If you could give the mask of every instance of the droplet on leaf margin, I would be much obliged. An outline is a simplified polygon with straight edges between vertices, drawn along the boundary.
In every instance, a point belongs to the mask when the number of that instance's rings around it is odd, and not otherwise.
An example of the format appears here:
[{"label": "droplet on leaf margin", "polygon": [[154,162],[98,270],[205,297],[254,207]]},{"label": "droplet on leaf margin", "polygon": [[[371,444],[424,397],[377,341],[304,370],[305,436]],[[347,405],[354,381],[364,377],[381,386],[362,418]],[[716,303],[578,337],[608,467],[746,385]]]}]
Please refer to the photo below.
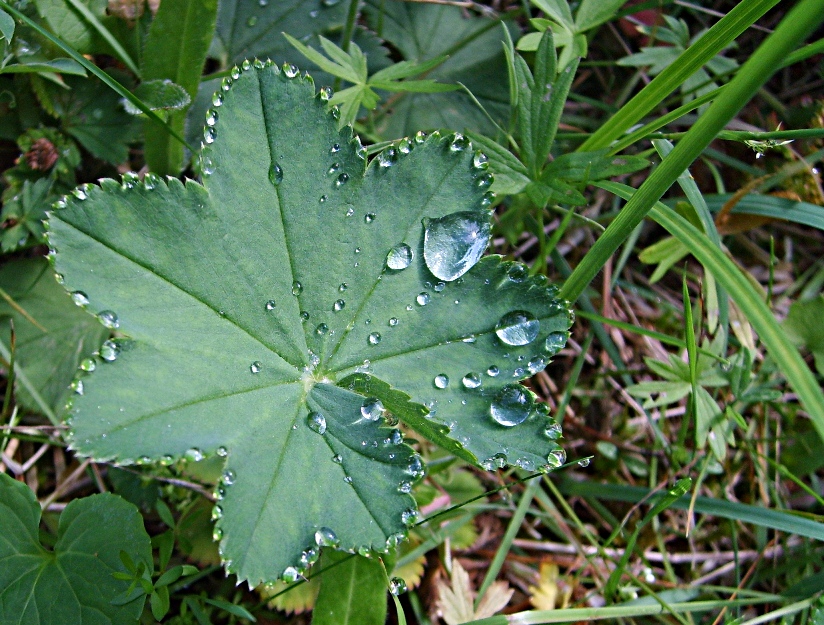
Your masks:
[{"label": "droplet on leaf margin", "polygon": [[390,579],[389,586],[389,590],[392,595],[398,596],[407,592],[407,586],[406,582],[402,579],[398,577],[394,577]]},{"label": "droplet on leaf margin", "polygon": [[552,355],[556,354],[563,348],[567,340],[568,332],[553,332],[548,335],[545,342],[545,350]]},{"label": "droplet on leaf margin", "polygon": [[319,434],[325,434],[327,427],[327,423],[325,418],[322,414],[313,411],[308,414],[307,419],[307,424],[310,429]]},{"label": "droplet on leaf margin", "polygon": [[526,345],[534,341],[538,334],[540,329],[540,322],[530,313],[526,311],[512,311],[501,318],[496,325],[495,330],[497,336],[503,343],[513,346],[521,346]]},{"label": "droplet on leaf margin", "polygon": [[314,535],[315,543],[320,547],[336,547],[341,543],[334,531],[327,527],[322,527],[316,531]]},{"label": "droplet on leaf margin", "polygon": [[510,384],[501,388],[490,405],[490,413],[493,419],[499,424],[508,427],[516,426],[525,421],[529,415],[533,402],[531,395],[523,388],[520,385]]},{"label": "droplet on leaf margin", "polygon": [[424,259],[429,270],[441,280],[454,281],[472,268],[480,259],[487,247],[491,236],[491,226],[489,217],[485,212],[468,211],[449,214],[443,217],[429,220],[425,224],[424,247]]},{"label": "droplet on leaf margin", "polygon": [[384,410],[384,406],[380,400],[376,398],[367,398],[361,407],[361,414],[363,418],[372,421],[377,421],[383,414]]},{"label": "droplet on leaf margin", "polygon": [[277,163],[272,163],[269,172],[269,180],[273,185],[278,186],[282,183],[283,179],[283,170],[281,166]]}]

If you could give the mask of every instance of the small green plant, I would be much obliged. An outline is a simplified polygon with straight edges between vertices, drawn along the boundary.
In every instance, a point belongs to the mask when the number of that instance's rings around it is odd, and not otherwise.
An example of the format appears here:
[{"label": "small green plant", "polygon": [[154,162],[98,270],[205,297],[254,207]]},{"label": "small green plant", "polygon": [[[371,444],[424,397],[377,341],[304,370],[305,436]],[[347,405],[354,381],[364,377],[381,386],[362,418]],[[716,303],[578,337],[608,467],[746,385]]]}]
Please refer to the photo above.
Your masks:
[{"label": "small green plant", "polygon": [[[109,320],[121,335],[109,357],[101,357],[70,412],[70,446],[79,453],[125,465],[218,455],[226,462],[217,496],[215,532],[227,570],[252,583],[297,579],[325,545],[364,552],[394,547],[418,517],[410,490],[426,469],[397,428],[398,422],[470,463],[492,469],[514,464],[528,470],[550,470],[564,463],[557,425],[518,381],[542,370],[566,341],[572,314],[544,278],[529,278],[526,267],[483,254],[491,233],[486,159],[463,136],[417,135],[383,151],[367,166],[365,152],[349,128],[337,129],[337,108],[327,113],[328,89],[315,94],[312,80],[291,66],[244,62],[216,95],[208,113],[200,162],[204,183],[165,181],[152,174],[78,187],[51,216],[49,236],[57,269],[77,302]],[[140,222],[141,238],[130,235],[133,223]]]}]

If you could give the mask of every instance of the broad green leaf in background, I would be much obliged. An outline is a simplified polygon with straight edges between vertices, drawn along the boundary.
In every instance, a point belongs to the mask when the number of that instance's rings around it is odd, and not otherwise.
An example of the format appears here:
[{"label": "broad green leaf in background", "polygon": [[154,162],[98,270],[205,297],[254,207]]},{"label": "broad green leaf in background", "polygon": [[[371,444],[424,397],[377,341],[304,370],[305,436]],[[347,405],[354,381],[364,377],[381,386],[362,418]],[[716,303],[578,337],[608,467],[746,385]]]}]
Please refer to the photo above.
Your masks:
[{"label": "broad green leaf in background", "polygon": [[[500,78],[506,71],[504,56],[501,49],[501,33],[498,21],[480,17],[466,17],[458,7],[433,4],[368,0],[363,9],[370,28],[398,49],[406,61],[421,63],[446,54],[449,59],[425,76],[446,84],[462,83],[469,89],[492,117],[502,124],[509,114],[508,93],[501,87]],[[396,96],[391,113],[378,124],[381,134],[389,139],[413,134],[418,130],[441,128],[465,129],[494,134],[496,129],[466,92],[457,91],[449,93],[412,93]]]},{"label": "broad green leaf in background", "polygon": [[127,552],[133,560],[152,570],[150,539],[143,526],[143,520],[137,508],[115,495],[101,494],[72,501],[61,514],[56,545],[50,551],[41,546],[38,530],[41,512],[39,503],[27,485],[0,473],[0,525],[3,529],[3,539],[0,544],[0,621],[8,624],[49,625],[56,623],[94,623],[102,625],[128,625],[136,622],[143,609],[143,595],[122,605],[113,604],[128,590],[129,582],[114,577],[113,573],[124,573],[125,569],[120,559],[121,550]]},{"label": "broad green leaf in background", "polygon": [[824,327],[821,322],[824,314],[824,294],[809,300],[793,303],[784,323],[784,327],[790,334],[797,344],[805,346],[814,356],[816,368],[819,374],[824,375]]},{"label": "broad green leaf in background", "polygon": [[23,247],[30,243],[42,243],[44,239],[44,230],[42,222],[53,199],[50,193],[52,186],[52,181],[48,179],[41,179],[34,182],[25,179],[19,192],[6,200],[3,204],[0,216],[0,248],[4,252],[10,252]]},{"label": "broad green leaf in background", "polygon": [[[185,89],[168,79],[156,79],[143,82],[135,88],[134,95],[152,110],[178,111],[186,108],[191,102],[191,97]],[[122,103],[126,111],[132,115],[139,115],[143,112],[126,99]]]},{"label": "broad green leaf in background", "polygon": [[322,576],[320,589],[313,612],[312,625],[382,625],[386,623],[387,609],[386,595],[387,588],[383,563],[377,559],[355,556],[324,548],[320,564],[324,568],[334,565],[335,568]]},{"label": "broad green leaf in background", "polygon": [[489,174],[465,137],[418,136],[382,153],[367,167],[365,152],[348,128],[339,131],[321,93],[295,70],[257,62],[219,92],[205,132],[201,164],[203,184],[127,176],[121,185],[112,180],[81,187],[50,220],[50,241],[68,288],[95,310],[116,311],[120,331],[132,341],[112,365],[100,363],[72,410],[72,447],[79,453],[124,463],[216,455],[225,457],[216,531],[227,569],[254,584],[280,576],[293,580],[321,546],[382,549],[393,544],[416,517],[410,486],[423,472],[422,462],[392,426],[399,419],[425,437],[449,441],[456,454],[491,468],[508,464],[545,471],[563,463],[556,425],[517,381],[541,370],[566,341],[572,314],[544,279],[527,277],[526,267],[492,256],[480,259],[490,237]]},{"label": "broad green leaf in background", "polygon": [[69,386],[76,374],[81,361],[101,345],[110,331],[94,317],[76,306],[65,292],[55,281],[53,271],[44,259],[26,259],[7,262],[0,270],[0,287],[15,304],[0,299],[0,348],[3,358],[8,361],[10,353],[9,318],[13,319],[16,336],[15,371],[17,379],[18,401],[27,408],[41,411],[57,424],[71,392]]},{"label": "broad green leaf in background", "polygon": [[11,42],[15,29],[15,23],[13,17],[4,11],[0,10],[0,34],[7,42]]}]

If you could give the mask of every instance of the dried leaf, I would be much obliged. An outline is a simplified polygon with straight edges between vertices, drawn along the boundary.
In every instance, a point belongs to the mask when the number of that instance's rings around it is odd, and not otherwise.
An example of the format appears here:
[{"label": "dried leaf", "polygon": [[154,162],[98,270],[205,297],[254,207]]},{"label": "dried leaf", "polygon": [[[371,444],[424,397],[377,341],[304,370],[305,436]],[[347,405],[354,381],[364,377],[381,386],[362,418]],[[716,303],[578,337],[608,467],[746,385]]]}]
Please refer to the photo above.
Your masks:
[{"label": "dried leaf", "polygon": [[472,589],[468,574],[458,561],[454,559],[450,585],[440,579],[437,583],[438,595],[437,607],[440,615],[448,625],[458,625],[475,620],[492,616],[505,607],[514,592],[506,582],[496,582],[491,585],[479,604],[478,609],[474,609],[474,603],[475,593]]}]

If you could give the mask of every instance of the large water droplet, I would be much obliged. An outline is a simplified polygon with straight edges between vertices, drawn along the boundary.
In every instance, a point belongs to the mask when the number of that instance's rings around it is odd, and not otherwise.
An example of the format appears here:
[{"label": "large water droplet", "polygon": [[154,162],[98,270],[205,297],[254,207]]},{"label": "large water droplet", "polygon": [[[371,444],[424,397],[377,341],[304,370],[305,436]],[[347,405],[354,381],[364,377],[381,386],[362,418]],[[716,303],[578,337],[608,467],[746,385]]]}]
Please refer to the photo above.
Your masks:
[{"label": "large water droplet", "polygon": [[442,373],[435,376],[433,382],[436,388],[443,389],[447,388],[449,384],[449,379],[447,375]]},{"label": "large water droplet", "polygon": [[390,147],[383,151],[378,155],[378,162],[380,167],[385,168],[391,167],[395,163],[397,159],[397,153],[394,148]]},{"label": "large water droplet", "polygon": [[99,351],[99,354],[102,359],[107,362],[112,362],[116,360],[119,350],[118,346],[115,342],[111,340],[106,340],[102,345]]},{"label": "large water droplet", "polygon": [[440,218],[430,220],[426,224],[424,243],[424,259],[429,270],[441,280],[452,281],[460,277],[477,263],[488,245],[491,234],[491,226],[487,213],[474,211],[453,213]]},{"label": "large water droplet", "polygon": [[413,257],[413,253],[410,247],[404,243],[401,243],[392,247],[387,255],[386,262],[387,268],[399,271],[407,268],[411,263]]},{"label": "large water droplet", "polygon": [[347,183],[349,179],[349,175],[345,172],[340,174],[337,178],[335,182],[335,186],[341,186]]},{"label": "large water droplet", "polygon": [[323,86],[319,91],[319,96],[322,101],[328,102],[332,98],[333,94],[333,89],[327,86]]},{"label": "large water droplet", "polygon": [[566,461],[566,453],[561,447],[552,451],[547,457],[547,465],[549,469],[556,469],[562,466]]},{"label": "large water droplet", "polygon": [[368,339],[369,344],[374,345],[378,345],[381,341],[381,337],[380,333],[376,332],[373,332],[369,334]]},{"label": "large water droplet", "polygon": [[292,583],[296,581],[300,578],[300,574],[298,570],[292,566],[288,566],[283,572],[281,576],[283,582],[288,583]]},{"label": "large water droplet", "polygon": [[299,73],[298,67],[292,64],[286,64],[286,62],[283,66],[283,72],[287,78],[295,78]]},{"label": "large water droplet", "polygon": [[419,516],[419,512],[416,509],[410,508],[401,513],[401,520],[404,525],[409,526],[415,524]]},{"label": "large water droplet", "polygon": [[512,384],[502,387],[494,399],[490,406],[490,413],[494,420],[501,425],[509,427],[517,425],[524,422],[527,418],[531,409],[533,401],[530,394],[519,385]]},{"label": "large water droplet", "polygon": [[272,184],[276,186],[281,185],[283,178],[283,170],[281,166],[277,163],[273,163],[270,168],[269,173],[269,179]]},{"label": "large water droplet", "polygon": [[399,321],[398,318],[394,317],[393,317],[389,319],[388,324],[390,327],[394,327],[398,325]]},{"label": "large water droplet", "polygon": [[420,292],[416,298],[416,303],[420,306],[424,306],[428,304],[430,300],[430,295],[426,292]]},{"label": "large water droplet", "polygon": [[373,213],[367,213],[364,218],[365,223],[368,224],[372,223],[375,219],[377,214]]},{"label": "large water droplet", "polygon": [[530,374],[534,375],[539,372],[544,370],[546,368],[547,362],[545,358],[541,356],[534,356],[528,363],[527,368]]},{"label": "large water droplet", "polygon": [[307,419],[307,424],[310,429],[320,434],[325,434],[327,427],[327,423],[325,417],[321,414],[317,412],[309,412]]},{"label": "large water droplet", "polygon": [[337,547],[340,542],[334,531],[327,527],[322,527],[316,531],[314,536],[315,542],[319,547]]},{"label": "large water droplet", "polygon": [[498,367],[494,365],[491,365],[487,370],[487,375],[491,377],[495,377],[499,375],[500,371]]},{"label": "large water droplet", "polygon": [[361,414],[363,418],[372,421],[377,421],[383,414],[384,410],[384,406],[380,400],[376,398],[368,398],[361,407]]},{"label": "large water droplet", "polygon": [[550,355],[554,355],[563,348],[567,340],[567,332],[552,332],[546,337],[545,348]]},{"label": "large water droplet", "polygon": [[452,141],[450,145],[450,150],[454,152],[462,152],[471,146],[470,140],[460,133],[454,133]]},{"label": "large water droplet", "polygon": [[482,381],[480,375],[474,372],[470,372],[465,375],[462,379],[462,384],[465,388],[470,389],[475,389],[481,386]]},{"label": "large water droplet", "polygon": [[534,341],[538,334],[540,329],[540,323],[532,314],[526,311],[513,311],[503,316],[496,325],[495,331],[500,340],[507,345],[518,346],[526,345]]},{"label": "large water droplet", "polygon": [[89,304],[89,300],[85,293],[78,291],[74,291],[71,296],[74,303],[78,306],[85,306]]},{"label": "large water droplet", "polygon": [[107,328],[111,329],[115,329],[119,328],[119,321],[117,315],[112,311],[103,311],[98,314],[98,318],[103,325]]},{"label": "large water droplet", "polygon": [[389,588],[391,595],[398,596],[408,591],[406,582],[402,579],[398,577],[392,577],[389,583]]},{"label": "large water droplet", "polygon": [[343,299],[339,299],[334,302],[333,307],[333,311],[335,312],[339,312],[345,308],[345,302]]}]

